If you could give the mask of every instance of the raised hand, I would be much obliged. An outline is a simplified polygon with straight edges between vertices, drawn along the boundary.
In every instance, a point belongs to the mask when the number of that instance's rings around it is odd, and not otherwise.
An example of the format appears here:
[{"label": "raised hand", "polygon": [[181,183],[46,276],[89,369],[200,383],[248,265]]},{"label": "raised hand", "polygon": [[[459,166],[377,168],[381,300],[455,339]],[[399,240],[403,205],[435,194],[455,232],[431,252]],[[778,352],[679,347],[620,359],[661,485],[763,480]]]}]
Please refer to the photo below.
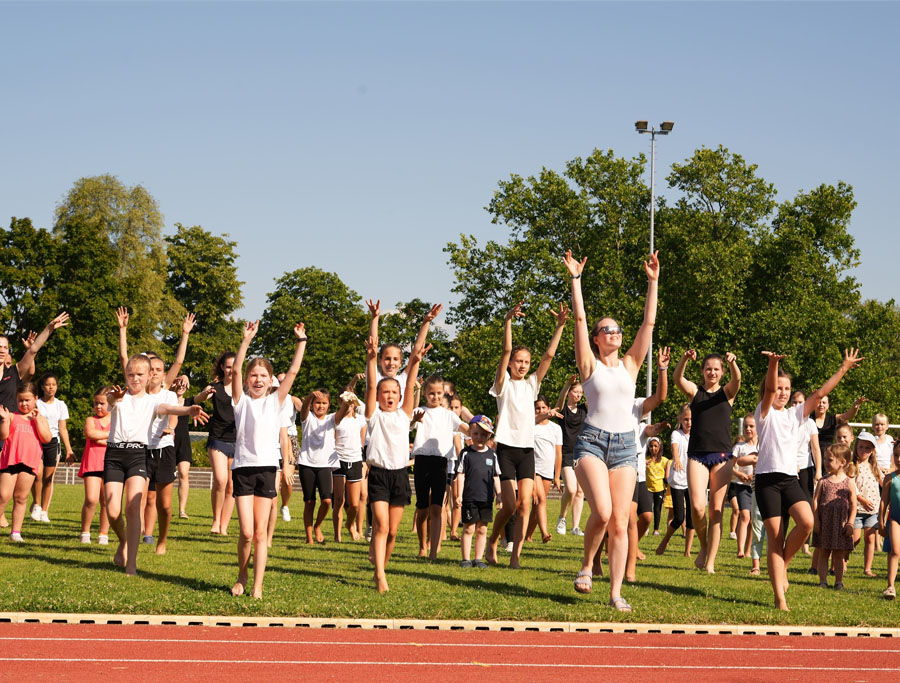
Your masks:
[{"label": "raised hand", "polygon": [[366,345],[367,359],[373,359],[377,357],[377,348],[373,337],[369,336],[367,340]]},{"label": "raised hand", "polygon": [[865,396],[860,396],[855,400],[854,404],[857,409],[864,403],[869,402],[869,398],[868,400]]},{"label": "raised hand", "polygon": [[507,313],[504,320],[508,321],[514,318],[520,318],[525,317],[525,313],[522,312],[521,309],[524,303],[524,299],[513,306]]},{"label": "raised hand", "polygon": [[182,330],[183,334],[189,334],[192,330],[195,324],[196,319],[193,313],[188,313],[182,325]]},{"label": "raised hand", "polygon": [[568,318],[570,311],[569,307],[563,303],[560,303],[559,308],[559,312],[552,309],[550,310],[551,314],[555,319],[558,327],[564,326]]},{"label": "raised hand", "polygon": [[654,251],[650,256],[650,260],[644,262],[644,266],[645,272],[649,281],[656,281],[659,279],[660,269],[660,265],[658,257],[658,251]]},{"label": "raised hand", "polygon": [[256,334],[258,330],[259,320],[255,321],[248,321],[245,326],[242,332],[242,340],[248,342],[253,339]]},{"label": "raised hand", "polygon": [[376,300],[368,299],[366,303],[372,317],[375,318],[380,316],[380,299]]},{"label": "raised hand", "polygon": [[571,276],[575,278],[580,276],[587,261],[587,257],[584,257],[580,262],[572,256],[572,251],[568,249],[563,260]]},{"label": "raised hand", "polygon": [[0,420],[5,421],[10,419],[10,411],[4,406],[0,405]]},{"label": "raised hand", "polygon": [[411,424],[421,423],[424,417],[425,413],[424,409],[415,411],[411,420]]},{"label": "raised hand", "polygon": [[298,341],[307,341],[308,339],[305,329],[305,323],[299,323],[294,326],[293,331]]},{"label": "raised hand", "polygon": [[29,331],[25,338],[22,339],[23,345],[26,350],[30,348],[34,342],[37,337],[37,333],[33,331]]},{"label": "raised hand", "polygon": [[424,318],[427,322],[431,322],[435,319],[442,309],[442,304],[438,303],[439,304],[434,304]]},{"label": "raised hand", "polygon": [[736,356],[734,353],[730,352],[726,352],[725,356],[724,358],[727,364],[733,364],[736,360]]},{"label": "raised hand", "polygon": [[858,367],[860,363],[865,359],[859,355],[860,352],[858,348],[851,348],[844,351],[844,360],[842,364],[846,370],[852,369]]},{"label": "raised hand", "polygon": [[108,400],[112,403],[116,402],[122,399],[126,395],[126,390],[117,385],[116,384],[108,394]]},{"label": "raised hand", "polygon": [[658,365],[660,369],[666,369],[670,362],[670,348],[666,346],[662,347],[658,350]]},{"label": "raised hand", "polygon": [[417,349],[419,350],[414,349],[410,357],[410,362],[416,361],[417,362],[421,362],[429,351],[433,348],[433,344],[429,344],[423,348]]},{"label": "raised hand", "polygon": [[48,325],[51,331],[54,331],[69,324],[70,317],[68,313],[64,312],[52,319]]},{"label": "raised hand", "polygon": [[130,315],[126,307],[122,306],[117,308],[116,315],[118,323],[120,328],[127,328],[128,324]]},{"label": "raised hand", "polygon": [[769,351],[761,351],[762,355],[766,356],[770,361],[772,360],[779,361],[785,359],[786,355],[773,352]]},{"label": "raised hand", "polygon": [[687,349],[683,354],[683,359],[694,361],[698,360],[697,359],[697,353],[695,349]]}]

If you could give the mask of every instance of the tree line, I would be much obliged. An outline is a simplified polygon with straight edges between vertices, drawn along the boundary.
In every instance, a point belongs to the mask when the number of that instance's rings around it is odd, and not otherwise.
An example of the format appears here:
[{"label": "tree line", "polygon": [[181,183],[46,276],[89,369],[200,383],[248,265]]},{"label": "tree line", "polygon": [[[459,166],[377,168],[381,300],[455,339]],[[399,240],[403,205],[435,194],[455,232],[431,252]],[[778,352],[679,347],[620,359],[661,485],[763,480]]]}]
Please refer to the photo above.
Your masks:
[{"label": "tree line", "polygon": [[[858,394],[868,396],[860,420],[877,411],[900,416],[900,395],[892,380],[900,359],[900,316],[894,301],[862,300],[857,281],[848,272],[861,261],[849,226],[855,203],[851,186],[823,184],[779,203],[775,191],[743,157],[722,148],[701,148],[682,163],[673,164],[666,179],[676,201],[657,199],[656,244],[663,262],[655,343],[671,346],[674,360],[688,347],[702,353],[733,351],[744,371],[744,387],[735,401],[736,415],[753,410],[765,366],[762,349],[788,354],[785,364],[798,388],[822,384],[846,346],[861,346],[867,361],[834,392],[832,404],[843,411]],[[243,303],[236,265],[238,245],[227,236],[177,222],[167,235],[158,203],[142,185],[128,187],[112,175],[79,178],[56,208],[52,227],[37,229],[29,218],[12,218],[8,228],[0,231],[0,319],[17,359],[23,351],[20,339],[66,309],[74,322],[53,336],[39,356],[37,374],[52,370],[60,376],[59,396],[68,403],[76,428],[90,412],[90,397],[99,384],[122,381],[117,356],[116,306],[129,306],[131,349],[152,350],[171,361],[186,311],[197,315],[184,369],[196,389],[206,384],[216,355],[239,344],[241,323],[233,316]],[[573,159],[561,170],[543,168],[537,175],[500,180],[486,208],[498,230],[498,239],[482,243],[465,233],[444,247],[455,280],[448,329],[432,328],[433,350],[423,365],[422,374],[440,373],[453,382],[471,410],[491,414],[497,409],[488,393],[499,356],[503,315],[514,303],[524,298],[526,317],[514,330],[515,340],[540,355],[555,325],[548,308],[569,298],[569,281],[561,260],[566,249],[588,259],[583,282],[588,318],[615,317],[625,329],[625,345],[639,327],[646,285],[641,263],[648,251],[649,187],[645,184],[646,157],[620,158],[611,151],[594,150],[589,157]],[[353,374],[363,369],[367,316],[363,298],[335,275],[308,264],[274,279],[252,352],[272,359],[277,371],[287,366],[292,351],[283,331],[300,319],[310,328],[310,346],[296,384],[300,393],[324,386],[335,396]],[[395,311],[382,317],[382,340],[410,344],[431,301],[396,302]],[[542,390],[552,396],[574,370],[572,330],[568,328]],[[673,420],[681,399],[673,389],[657,416]]]}]

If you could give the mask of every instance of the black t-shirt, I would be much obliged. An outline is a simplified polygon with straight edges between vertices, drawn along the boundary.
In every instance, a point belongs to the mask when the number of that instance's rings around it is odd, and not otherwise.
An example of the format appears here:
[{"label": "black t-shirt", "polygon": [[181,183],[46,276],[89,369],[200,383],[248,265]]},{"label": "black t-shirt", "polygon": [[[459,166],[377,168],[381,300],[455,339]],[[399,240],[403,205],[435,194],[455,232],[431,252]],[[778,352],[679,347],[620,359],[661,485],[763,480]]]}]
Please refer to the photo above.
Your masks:
[{"label": "black t-shirt", "polygon": [[209,438],[233,444],[236,440],[236,432],[234,412],[231,396],[225,390],[223,382],[217,382],[213,384],[215,391],[213,398],[213,411],[208,424],[209,428]]},{"label": "black t-shirt", "polygon": [[836,430],[838,425],[836,418],[833,414],[827,413],[824,417],[823,423],[819,430],[818,436],[820,449],[823,453],[826,448],[834,443]]},{"label": "black t-shirt", "polygon": [[728,399],[722,386],[710,395],[703,387],[699,387],[690,405],[692,414],[692,423],[689,446],[689,453],[732,453],[731,427],[732,406]]},{"label": "black t-shirt", "polygon": [[[189,456],[191,453],[191,448],[189,430],[190,415],[179,416],[174,433],[174,444],[176,455]],[[194,398],[191,397],[185,399],[183,406],[194,406]]]},{"label": "black t-shirt", "polygon": [[574,451],[574,446],[578,436],[583,426],[587,413],[587,407],[583,404],[578,404],[574,412],[566,405],[563,409],[563,420],[562,424],[563,438],[562,453],[571,455]]},{"label": "black t-shirt", "polygon": [[484,451],[476,451],[470,446],[466,446],[460,453],[457,472],[465,475],[462,498],[464,503],[492,503],[494,498],[494,476],[499,474],[496,455],[492,449],[488,448]]},{"label": "black t-shirt", "polygon": [[20,378],[17,366],[14,364],[8,367],[4,366],[2,372],[2,378],[0,378],[0,404],[8,410],[12,412],[17,411],[16,393],[20,382]]}]

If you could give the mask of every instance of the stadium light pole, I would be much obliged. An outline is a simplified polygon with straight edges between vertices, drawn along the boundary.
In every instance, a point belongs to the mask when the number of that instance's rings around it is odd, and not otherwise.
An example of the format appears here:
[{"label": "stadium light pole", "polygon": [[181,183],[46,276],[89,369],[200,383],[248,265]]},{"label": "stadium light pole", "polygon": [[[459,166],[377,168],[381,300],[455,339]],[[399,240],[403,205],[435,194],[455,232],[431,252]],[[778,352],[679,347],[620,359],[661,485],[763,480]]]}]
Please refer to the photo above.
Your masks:
[{"label": "stadium light pole", "polygon": [[[655,245],[655,140],[657,135],[667,135],[674,129],[674,121],[662,121],[658,131],[655,126],[648,127],[648,120],[637,120],[635,124],[635,130],[640,134],[649,134],[651,138],[651,183],[650,188],[651,192],[650,213],[650,234],[649,238],[650,248],[650,254],[654,253]],[[651,396],[653,391],[653,341],[651,336],[650,344],[647,355],[647,376],[646,387],[647,397]]]}]

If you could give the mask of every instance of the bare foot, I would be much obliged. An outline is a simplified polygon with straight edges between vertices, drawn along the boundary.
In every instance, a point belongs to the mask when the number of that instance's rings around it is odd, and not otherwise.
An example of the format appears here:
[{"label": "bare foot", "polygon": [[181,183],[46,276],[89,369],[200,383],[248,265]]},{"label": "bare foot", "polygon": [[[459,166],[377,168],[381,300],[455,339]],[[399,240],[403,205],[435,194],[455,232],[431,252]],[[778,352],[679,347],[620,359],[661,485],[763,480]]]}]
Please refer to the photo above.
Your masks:
[{"label": "bare foot", "polygon": [[428,557],[428,552],[427,548],[421,547],[420,546],[418,553],[418,557],[423,558]]},{"label": "bare foot", "polygon": [[514,556],[513,555],[510,559],[509,567],[512,569],[519,569],[521,568],[520,559]]},{"label": "bare foot", "polygon": [[7,528],[10,526],[5,515],[0,515],[0,528]]},{"label": "bare foot", "polygon": [[255,599],[261,599],[262,597],[262,590],[261,588],[257,589],[255,587],[252,593],[252,597]]},{"label": "bare foot", "polygon": [[786,601],[783,597],[780,599],[776,597],[774,603],[776,608],[783,611],[791,611],[787,605]]},{"label": "bare foot", "polygon": [[157,555],[166,555],[166,541],[159,541],[156,547],[156,551],[155,551]]},{"label": "bare foot", "polygon": [[703,550],[701,550],[694,562],[695,568],[700,569],[705,568],[706,562],[706,552]]},{"label": "bare foot", "polygon": [[630,583],[634,583],[636,580],[636,576],[634,575],[630,575],[630,576],[626,574],[625,579],[626,582]]},{"label": "bare foot", "polygon": [[533,538],[530,536],[526,536],[524,540],[526,542],[533,542]]},{"label": "bare foot", "polygon": [[661,542],[656,549],[655,554],[658,555],[662,555],[664,554],[666,550],[667,544]]},{"label": "bare foot", "polygon": [[549,533],[545,534],[547,535],[542,535],[542,542],[546,544],[547,543],[552,539],[552,535]]},{"label": "bare foot", "polygon": [[360,535],[356,530],[355,528],[351,528],[350,527],[349,532],[353,541],[357,541],[360,539]]},{"label": "bare foot", "polygon": [[450,539],[451,541],[456,542],[461,541],[460,536],[453,534],[451,534]]},{"label": "bare foot", "polygon": [[217,526],[212,526],[209,533],[214,535],[218,535],[221,533],[219,527]]},{"label": "bare foot", "polygon": [[735,556],[739,559],[741,559],[745,558],[745,555],[743,553],[739,553]]},{"label": "bare foot", "polygon": [[715,571],[714,567],[709,567],[709,565],[706,569],[707,574],[712,575],[716,574],[715,573]]},{"label": "bare foot", "polygon": [[137,575],[137,571],[136,566],[134,567],[126,567],[125,574],[127,576],[135,576]]},{"label": "bare foot", "polygon": [[335,542],[340,543],[342,542],[342,538],[340,533],[338,533],[333,536]]},{"label": "bare foot", "polygon": [[125,567],[126,546],[126,542],[120,542],[118,547],[114,555],[113,561],[115,566],[121,567]]},{"label": "bare foot", "polygon": [[385,576],[378,577],[377,574],[374,578],[376,589],[380,594],[386,593],[390,590]]},{"label": "bare foot", "polygon": [[315,533],[315,538],[316,542],[320,543],[324,543],[325,540],[324,535],[320,527],[315,527],[314,531]]},{"label": "bare foot", "polygon": [[488,564],[497,565],[497,541],[489,542],[485,550],[485,560]]},{"label": "bare foot", "polygon": [[691,556],[690,552],[686,551],[685,551],[683,555],[686,558],[691,558]]},{"label": "bare foot", "polygon": [[231,590],[232,595],[236,597],[244,594],[245,588],[245,582],[238,581],[234,585]]},{"label": "bare foot", "polygon": [[637,561],[642,561],[646,560],[646,556],[643,552],[639,551],[638,550],[636,557]]}]

